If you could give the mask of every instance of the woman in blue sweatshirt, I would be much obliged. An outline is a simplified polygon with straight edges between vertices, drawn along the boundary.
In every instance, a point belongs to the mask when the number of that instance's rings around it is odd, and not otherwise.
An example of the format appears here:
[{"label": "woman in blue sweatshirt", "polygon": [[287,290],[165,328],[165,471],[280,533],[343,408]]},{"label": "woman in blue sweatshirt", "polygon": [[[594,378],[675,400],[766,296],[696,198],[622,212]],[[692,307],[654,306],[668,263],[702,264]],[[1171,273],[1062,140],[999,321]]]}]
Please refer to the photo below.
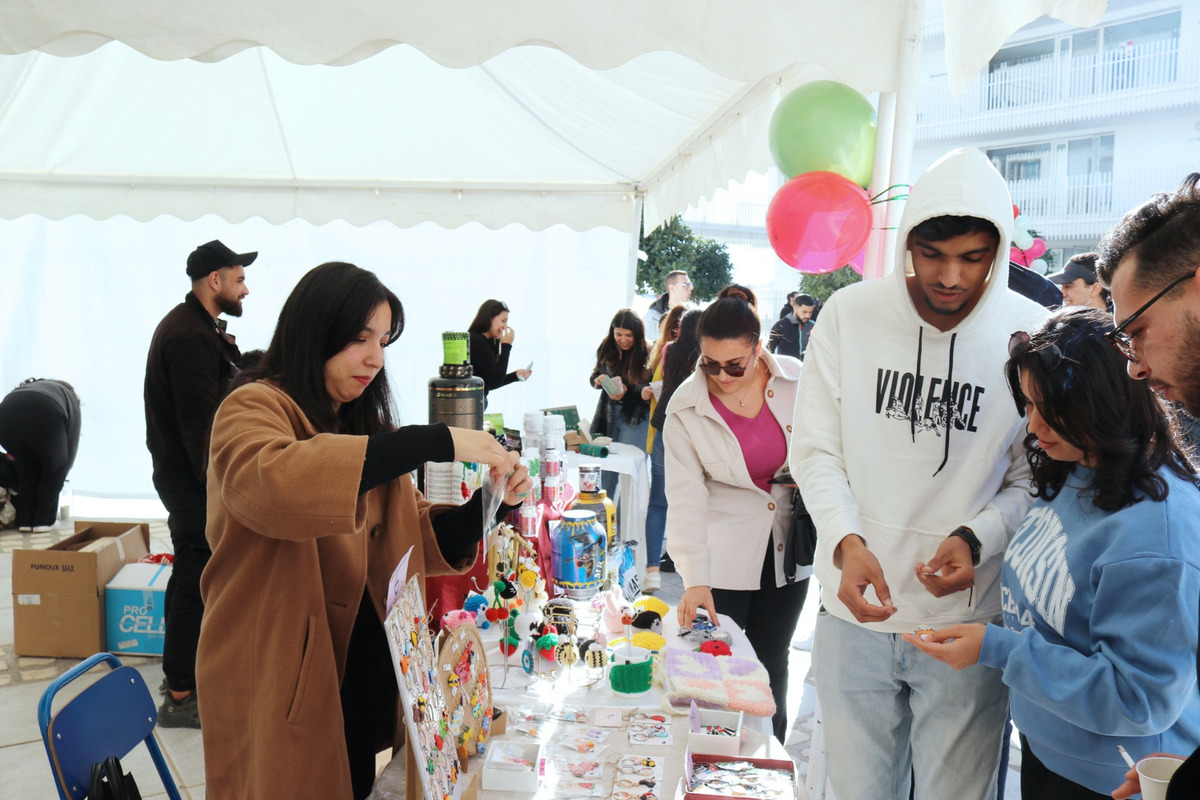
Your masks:
[{"label": "woman in blue sweatshirt", "polygon": [[1189,752],[1200,739],[1200,701],[1196,671],[1200,586],[1200,495],[1194,471],[1179,448],[1176,425],[1164,403],[1142,382],[1129,379],[1125,360],[1105,339],[1113,327],[1111,317],[1097,310],[1076,307],[1053,314],[1034,334],[1014,333],[1006,370],[1011,393],[1029,424],[1025,444],[1038,499],[1006,550],[1002,575],[1003,624],[955,625],[920,638],[904,633],[904,638],[926,653],[962,670],[976,664],[1001,670],[1010,692],[1011,714],[1022,740],[1021,796],[1026,800],[1107,798],[1127,769],[1116,748],[1120,744],[1136,759],[1154,752]]}]

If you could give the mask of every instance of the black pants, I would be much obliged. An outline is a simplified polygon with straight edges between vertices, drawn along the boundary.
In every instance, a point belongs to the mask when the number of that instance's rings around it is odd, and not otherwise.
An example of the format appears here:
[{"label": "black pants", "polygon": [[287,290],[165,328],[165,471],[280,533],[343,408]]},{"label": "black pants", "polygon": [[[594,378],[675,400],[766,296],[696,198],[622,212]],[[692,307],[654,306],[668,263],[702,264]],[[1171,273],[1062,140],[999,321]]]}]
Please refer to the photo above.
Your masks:
[{"label": "black pants", "polygon": [[194,499],[184,501],[161,497],[168,511],[168,524],[174,551],[174,561],[164,600],[164,620],[165,624],[163,658],[163,669],[169,689],[179,692],[194,691],[196,686],[195,667],[197,648],[204,608],[200,590],[200,577],[212,553],[205,536],[206,518],[205,506]]},{"label": "black pants", "polygon": [[808,579],[780,587],[775,586],[774,555],[769,544],[764,560],[759,590],[738,590],[712,589],[716,612],[729,616],[745,633],[768,674],[776,711],[772,719],[773,733],[781,743],[785,742],[787,731],[787,714],[786,705],[789,676],[789,651],[795,628],[802,610],[808,586]]},{"label": "black pants", "polygon": [[1095,792],[1052,772],[1037,758],[1023,733],[1020,737],[1022,755],[1020,777],[1022,800],[1112,800],[1110,795]]},{"label": "black pants", "polygon": [[16,495],[12,498],[16,514],[14,523],[19,527],[49,526],[54,524],[58,515],[60,494],[70,468],[69,457],[71,446],[62,412],[49,398],[33,392],[16,392],[5,398],[0,416],[0,445],[13,457],[17,472]]},{"label": "black pants", "polygon": [[340,693],[346,742],[354,799],[359,800],[370,795],[374,783],[376,755],[393,736],[397,722],[398,688],[384,629],[368,595],[364,593],[349,642],[345,671]]}]

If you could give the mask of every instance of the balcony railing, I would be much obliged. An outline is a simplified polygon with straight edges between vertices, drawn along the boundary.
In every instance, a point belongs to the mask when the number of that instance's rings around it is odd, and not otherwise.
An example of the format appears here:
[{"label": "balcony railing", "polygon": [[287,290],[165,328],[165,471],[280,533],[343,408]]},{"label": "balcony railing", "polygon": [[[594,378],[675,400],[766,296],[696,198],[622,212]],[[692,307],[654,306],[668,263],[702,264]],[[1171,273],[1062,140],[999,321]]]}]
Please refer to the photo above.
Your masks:
[{"label": "balcony railing", "polygon": [[1106,172],[1069,176],[1062,180],[1020,180],[1008,182],[1012,201],[1020,208],[1021,213],[1042,236],[1048,239],[1066,239],[1097,238],[1123,216],[1125,212],[1146,201],[1153,193],[1173,190],[1194,167],[1184,166],[1139,170],[1130,174]]},{"label": "balcony railing", "polygon": [[1048,124],[1175,105],[1197,104],[1200,94],[1200,52],[1181,51],[1179,36],[1127,46],[1097,54],[1053,55],[1000,65],[978,77],[957,100],[953,99],[945,77],[928,80],[922,89],[918,104],[916,139],[927,140]]}]

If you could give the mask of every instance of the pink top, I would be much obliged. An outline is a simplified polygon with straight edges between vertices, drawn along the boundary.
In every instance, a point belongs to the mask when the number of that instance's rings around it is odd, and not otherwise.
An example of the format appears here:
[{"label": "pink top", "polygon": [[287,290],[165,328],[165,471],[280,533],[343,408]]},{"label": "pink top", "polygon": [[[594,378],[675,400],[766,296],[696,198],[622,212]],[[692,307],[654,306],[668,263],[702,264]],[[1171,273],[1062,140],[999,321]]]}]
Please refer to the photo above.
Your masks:
[{"label": "pink top", "polygon": [[784,463],[787,457],[787,442],[783,431],[765,402],[755,418],[739,416],[725,406],[715,395],[710,392],[710,400],[717,411],[729,426],[740,446],[747,469],[754,484],[765,492],[770,492],[770,480]]}]

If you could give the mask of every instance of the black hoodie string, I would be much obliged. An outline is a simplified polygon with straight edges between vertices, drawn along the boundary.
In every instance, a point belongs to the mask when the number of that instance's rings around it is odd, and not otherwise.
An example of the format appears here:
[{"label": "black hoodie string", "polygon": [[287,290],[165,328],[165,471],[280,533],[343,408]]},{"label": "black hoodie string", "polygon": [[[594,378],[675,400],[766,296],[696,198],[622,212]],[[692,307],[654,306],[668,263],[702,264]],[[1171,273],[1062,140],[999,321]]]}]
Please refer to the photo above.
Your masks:
[{"label": "black hoodie string", "polygon": [[955,344],[957,333],[951,335],[949,351],[946,385],[951,395],[945,408],[946,414],[946,430],[943,459],[934,474],[935,477],[944,467],[948,460],[951,432],[954,422],[955,413],[953,393],[953,372]]},{"label": "black hoodie string", "polygon": [[909,417],[910,421],[910,435],[914,443],[916,438],[916,428],[918,416],[916,387],[921,385],[921,366],[923,347],[923,326],[919,326],[918,333],[919,333],[918,344],[917,359],[914,378],[914,387],[913,396],[910,405]]}]

